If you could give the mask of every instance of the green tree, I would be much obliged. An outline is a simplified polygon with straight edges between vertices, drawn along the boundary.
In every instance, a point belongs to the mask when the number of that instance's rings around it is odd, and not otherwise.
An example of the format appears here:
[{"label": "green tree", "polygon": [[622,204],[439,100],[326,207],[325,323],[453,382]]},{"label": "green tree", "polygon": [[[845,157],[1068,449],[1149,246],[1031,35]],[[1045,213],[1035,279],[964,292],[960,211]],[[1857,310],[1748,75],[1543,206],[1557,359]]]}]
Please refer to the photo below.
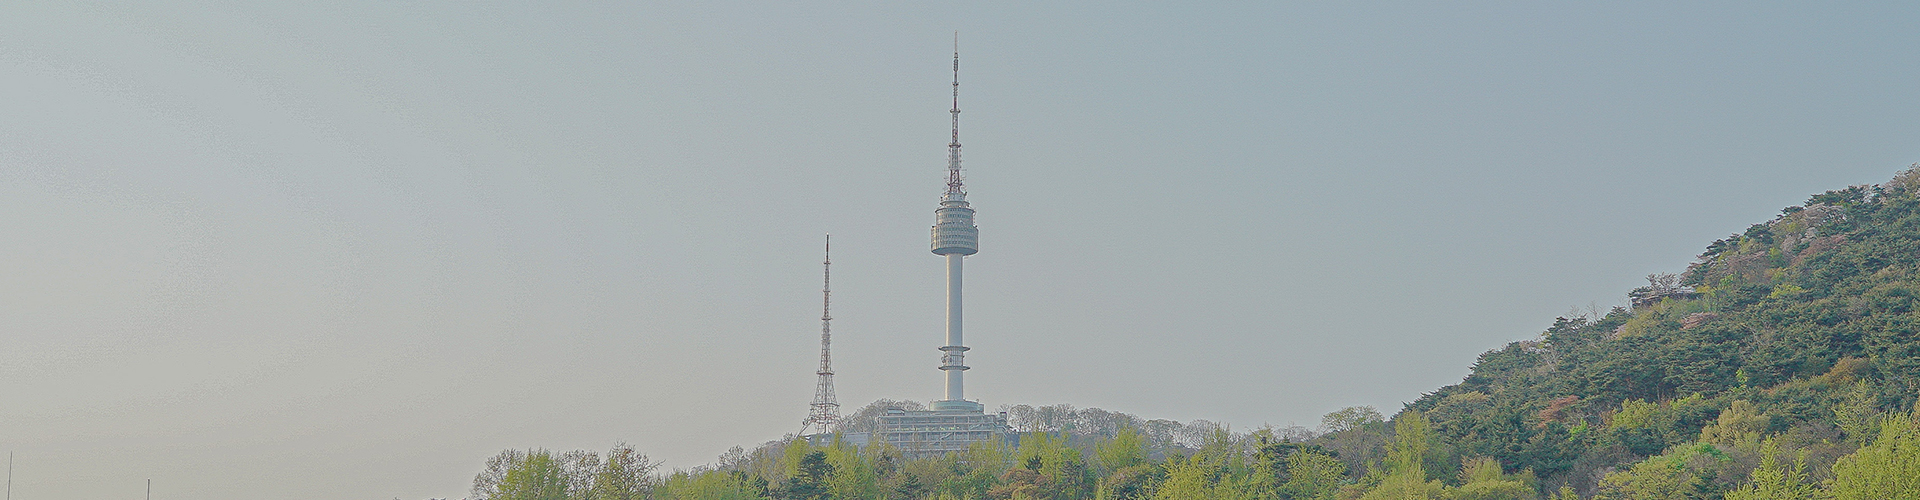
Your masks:
[{"label": "green tree", "polygon": [[594,500],[643,500],[654,485],[654,471],[659,465],[625,443],[620,443],[610,450],[605,460],[593,477],[592,495]]},{"label": "green tree", "polygon": [[1387,471],[1381,482],[1361,498],[1365,500],[1395,500],[1444,499],[1448,493],[1444,483],[1429,480],[1425,467],[1426,456],[1434,443],[1429,420],[1418,409],[1402,412],[1395,420],[1395,434],[1392,448],[1388,452],[1386,465]]},{"label": "green tree", "polygon": [[1880,427],[1879,416],[1876,402],[1864,381],[1853,383],[1843,400],[1832,406],[1836,425],[1843,433],[1849,443],[1864,446],[1873,441]]},{"label": "green tree", "polygon": [[1700,441],[1721,445],[1734,445],[1744,443],[1758,443],[1761,435],[1770,427],[1771,417],[1762,413],[1753,403],[1743,400],[1734,400],[1727,409],[1720,412],[1713,424],[1709,424],[1701,430]]},{"label": "green tree", "polygon": [[1332,500],[1344,483],[1348,469],[1343,462],[1327,454],[1309,450],[1301,450],[1288,455],[1285,460],[1289,478],[1280,486],[1279,491],[1284,497],[1294,500]]},{"label": "green tree", "polygon": [[1872,444],[1838,460],[1834,465],[1830,492],[1835,500],[1920,500],[1920,422],[1911,414],[1895,414],[1883,419],[1879,435]]},{"label": "green tree", "polygon": [[829,482],[834,472],[834,466],[828,462],[827,452],[817,450],[811,450],[802,455],[796,466],[796,472],[794,476],[783,489],[781,497],[784,500],[822,500],[831,498]]},{"label": "green tree", "polygon": [[959,472],[958,476],[951,479],[941,488],[946,492],[958,497],[967,498],[978,498],[986,496],[988,490],[997,485],[1004,474],[1015,466],[1016,448],[998,440],[988,440],[971,444],[966,452],[959,454],[951,454],[941,459],[950,468]]},{"label": "green tree", "polygon": [[1324,415],[1322,419],[1321,431],[1327,433],[1337,433],[1359,428],[1369,423],[1380,422],[1385,420],[1379,411],[1370,406],[1356,406],[1341,409]]},{"label": "green tree", "polygon": [[908,499],[914,499],[923,498],[926,490],[926,485],[922,483],[918,475],[911,472],[902,472],[899,479],[892,487],[893,491],[891,498]]},{"label": "green tree", "polygon": [[1021,437],[1016,462],[1041,475],[1054,491],[1052,498],[1067,499],[1082,499],[1092,495],[1095,483],[1083,453],[1069,446],[1068,439],[1043,433],[1033,433]]},{"label": "green tree", "polygon": [[764,485],[743,473],[736,471],[703,470],[691,473],[687,472],[677,472],[670,476],[653,490],[651,498],[661,500],[761,500],[766,498]]},{"label": "green tree", "polygon": [[844,441],[836,438],[833,444],[824,450],[831,472],[827,480],[829,498],[856,499],[877,498],[882,490],[879,483],[879,474],[871,454],[861,454],[859,449]]},{"label": "green tree", "polygon": [[1140,464],[1114,470],[1099,481],[1095,496],[1096,500],[1133,500],[1151,498],[1153,490],[1161,480],[1162,468],[1152,464]]},{"label": "green tree", "polygon": [[1204,463],[1198,455],[1184,459],[1169,460],[1165,467],[1167,472],[1165,480],[1160,483],[1153,496],[1155,500],[1207,500],[1215,469],[1211,465]]},{"label": "green tree", "polygon": [[1534,500],[1538,498],[1530,474],[1516,475],[1505,474],[1500,464],[1494,459],[1487,457],[1464,460],[1461,474],[1463,483],[1453,494],[1451,498],[1455,500]]},{"label": "green tree", "polygon": [[1764,442],[1761,449],[1762,463],[1750,474],[1749,483],[1726,494],[1725,500],[1813,500],[1819,497],[1819,491],[1809,479],[1806,470],[1806,456],[1803,452],[1790,467],[1779,460],[1780,452],[1777,439],[1770,438]]},{"label": "green tree", "polygon": [[488,500],[569,500],[569,476],[559,460],[546,450],[537,450],[523,454],[516,454],[498,482],[492,485],[492,491],[482,492],[476,490],[476,496]]},{"label": "green tree", "polygon": [[1594,500],[1693,500],[1706,485],[1706,481],[1690,464],[1697,462],[1718,462],[1727,460],[1726,455],[1711,444],[1699,443],[1685,446],[1678,446],[1666,453],[1632,465],[1628,469],[1607,474],[1599,484]]},{"label": "green tree", "polygon": [[1135,428],[1130,426],[1122,429],[1113,439],[1096,444],[1094,450],[1097,465],[1104,471],[1110,472],[1147,463],[1146,437]]}]

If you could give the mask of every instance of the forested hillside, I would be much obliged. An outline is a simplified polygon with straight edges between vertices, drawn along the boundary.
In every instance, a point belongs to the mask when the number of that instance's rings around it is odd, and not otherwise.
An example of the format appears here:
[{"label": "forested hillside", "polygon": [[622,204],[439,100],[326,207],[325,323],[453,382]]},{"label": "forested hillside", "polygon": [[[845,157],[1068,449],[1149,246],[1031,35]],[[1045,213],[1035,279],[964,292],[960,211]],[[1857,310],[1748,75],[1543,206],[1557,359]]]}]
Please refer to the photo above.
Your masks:
[{"label": "forested hillside", "polygon": [[[1557,318],[1540,336],[1482,354],[1465,380],[1421,396],[1389,420],[1371,408],[1348,408],[1329,414],[1318,428],[1234,430],[1206,422],[1180,423],[1072,407],[1009,408],[1023,436],[1017,444],[978,446],[963,455],[909,461],[886,447],[810,446],[800,441],[775,441],[751,451],[736,449],[711,466],[663,474],[631,449],[617,448],[604,461],[592,453],[507,452],[495,458],[475,481],[474,496],[492,499],[854,499],[1707,499],[1920,498],[1920,420],[1913,410],[1920,395],[1920,312],[1920,167],[1878,186],[1858,186],[1819,194],[1769,220],[1712,243],[1684,273],[1650,275],[1648,285],[1628,292],[1630,307]],[[881,401],[865,412],[908,403]]]}]

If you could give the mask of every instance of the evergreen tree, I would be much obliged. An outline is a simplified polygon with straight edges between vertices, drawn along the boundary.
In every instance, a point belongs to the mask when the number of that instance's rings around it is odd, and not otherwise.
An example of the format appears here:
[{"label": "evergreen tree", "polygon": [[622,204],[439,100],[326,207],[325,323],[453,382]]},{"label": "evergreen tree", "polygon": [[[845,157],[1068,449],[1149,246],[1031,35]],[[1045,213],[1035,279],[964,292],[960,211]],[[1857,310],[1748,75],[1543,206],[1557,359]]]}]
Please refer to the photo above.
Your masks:
[{"label": "evergreen tree", "polygon": [[780,497],[784,500],[822,500],[831,498],[829,482],[834,472],[834,466],[829,463],[825,451],[813,450],[802,456],[797,466],[797,473],[784,488]]}]

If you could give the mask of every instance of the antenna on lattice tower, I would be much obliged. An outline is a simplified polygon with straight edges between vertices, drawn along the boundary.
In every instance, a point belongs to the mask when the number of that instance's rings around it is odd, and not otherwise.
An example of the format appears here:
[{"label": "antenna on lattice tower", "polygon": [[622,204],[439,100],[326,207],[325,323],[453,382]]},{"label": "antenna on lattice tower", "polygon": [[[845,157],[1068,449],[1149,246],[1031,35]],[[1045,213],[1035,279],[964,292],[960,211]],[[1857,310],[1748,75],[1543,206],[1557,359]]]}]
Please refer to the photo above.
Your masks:
[{"label": "antenna on lattice tower", "polygon": [[961,161],[961,145],[958,139],[958,119],[960,112],[957,101],[959,84],[958,79],[959,63],[957,30],[954,35],[954,57],[952,66],[954,75],[952,86],[953,106],[950,112],[952,116],[952,137],[949,146],[949,170],[948,189],[947,193],[964,195]]},{"label": "antenna on lattice tower", "polygon": [[816,428],[820,434],[830,433],[839,425],[841,418],[833,384],[830,351],[830,264],[830,234],[826,242],[826,257],[823,262],[823,301],[820,366],[817,372],[818,378],[816,393],[810,407],[810,411],[804,422],[799,435],[806,435],[808,428]]}]

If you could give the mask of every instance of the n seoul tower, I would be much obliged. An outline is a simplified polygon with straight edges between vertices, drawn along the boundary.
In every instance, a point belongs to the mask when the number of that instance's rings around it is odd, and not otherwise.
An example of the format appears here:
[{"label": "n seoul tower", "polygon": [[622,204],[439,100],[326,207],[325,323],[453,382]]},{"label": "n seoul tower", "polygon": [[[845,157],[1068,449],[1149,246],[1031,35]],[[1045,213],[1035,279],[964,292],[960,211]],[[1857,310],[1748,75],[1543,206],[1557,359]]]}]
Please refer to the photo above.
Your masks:
[{"label": "n seoul tower", "polygon": [[974,224],[974,210],[970,208],[963,185],[960,153],[961,145],[958,139],[958,78],[959,60],[956,34],[953,70],[952,140],[949,145],[947,188],[936,211],[936,223],[932,228],[932,253],[943,256],[947,262],[946,345],[939,349],[943,351],[941,368],[945,377],[945,391],[943,400],[933,402],[932,409],[936,411],[983,411],[983,404],[965,400],[964,387],[964,353],[969,349],[963,345],[962,328],[962,274],[964,257],[978,252],[978,229]]}]

